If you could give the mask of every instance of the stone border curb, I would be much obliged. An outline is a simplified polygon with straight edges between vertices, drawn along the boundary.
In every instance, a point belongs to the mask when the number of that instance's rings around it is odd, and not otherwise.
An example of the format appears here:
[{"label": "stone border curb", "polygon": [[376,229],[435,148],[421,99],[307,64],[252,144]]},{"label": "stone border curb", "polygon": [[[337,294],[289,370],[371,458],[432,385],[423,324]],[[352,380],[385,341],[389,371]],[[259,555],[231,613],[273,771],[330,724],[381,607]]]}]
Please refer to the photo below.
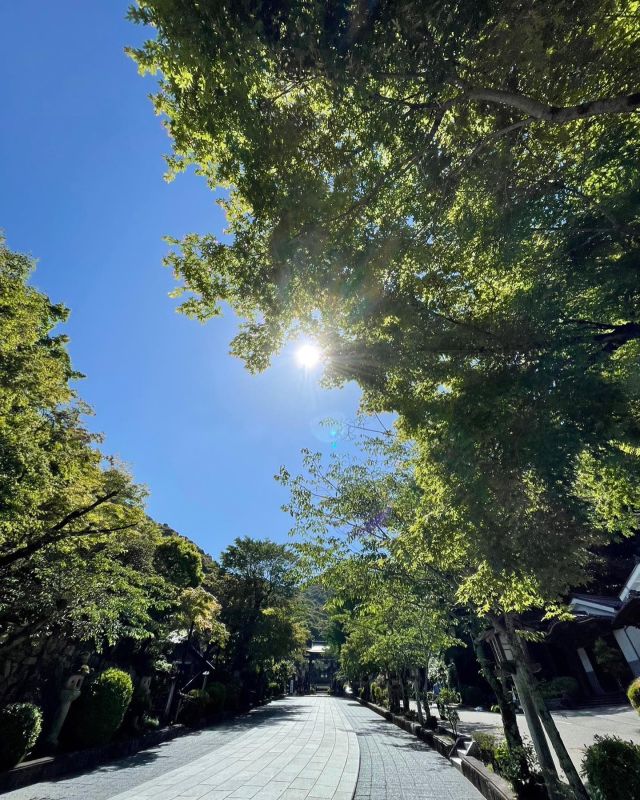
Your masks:
[{"label": "stone border curb", "polygon": [[[457,757],[461,760],[461,772],[487,800],[517,800],[515,793],[508,782],[488,769],[482,762],[475,758],[466,755]],[[389,710],[370,702],[357,698],[358,702],[419,739],[451,761],[451,752],[456,743],[453,737],[447,734],[442,734],[422,727],[419,723],[408,720],[401,716],[392,714]]]},{"label": "stone border curb", "polygon": [[24,787],[38,782],[83,772],[106,762],[129,756],[195,730],[179,724],[173,726],[149,732],[139,737],[109,743],[99,747],[59,754],[55,756],[48,756],[24,762],[5,772],[0,773],[0,794]]},{"label": "stone border curb", "polygon": [[99,747],[63,753],[22,762],[6,772],[0,772],[0,794],[47,780],[78,774],[114,760],[127,757],[179,737],[250,713],[251,709],[246,712],[221,712],[209,722],[199,727],[190,727],[179,724],[148,732],[138,737],[115,741]]}]

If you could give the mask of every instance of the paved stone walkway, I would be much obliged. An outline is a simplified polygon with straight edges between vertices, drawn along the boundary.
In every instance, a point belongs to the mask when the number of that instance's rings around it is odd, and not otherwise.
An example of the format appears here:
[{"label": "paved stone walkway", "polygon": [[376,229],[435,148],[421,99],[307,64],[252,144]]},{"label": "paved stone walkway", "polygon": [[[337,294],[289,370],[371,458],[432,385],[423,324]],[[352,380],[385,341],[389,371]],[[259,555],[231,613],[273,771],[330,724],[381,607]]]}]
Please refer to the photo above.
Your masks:
[{"label": "paved stone walkway", "polygon": [[353,700],[345,700],[344,713],[356,732],[360,751],[360,768],[354,800],[483,800],[482,796],[468,780],[445,758],[414,737]]},{"label": "paved stone walkway", "polygon": [[227,724],[194,733],[77,776],[37,784],[2,795],[4,800],[353,800],[472,800],[479,800],[480,796],[449,762],[411,736],[352,700],[321,697],[288,697]]}]

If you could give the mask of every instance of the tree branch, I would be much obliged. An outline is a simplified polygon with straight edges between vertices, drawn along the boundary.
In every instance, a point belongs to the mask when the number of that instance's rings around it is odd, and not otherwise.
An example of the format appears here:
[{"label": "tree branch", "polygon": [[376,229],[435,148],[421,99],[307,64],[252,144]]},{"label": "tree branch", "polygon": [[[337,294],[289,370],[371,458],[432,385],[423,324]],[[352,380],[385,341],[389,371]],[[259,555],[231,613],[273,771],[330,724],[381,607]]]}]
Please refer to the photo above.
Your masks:
[{"label": "tree branch", "polygon": [[55,532],[60,530],[71,522],[84,516],[94,510],[101,505],[117,496],[119,492],[114,490],[101,497],[99,497],[91,504],[81,509],[72,512],[67,515],[47,532]]},{"label": "tree branch", "polygon": [[55,534],[46,535],[24,546],[5,554],[0,555],[0,569],[4,569],[19,560],[26,559],[33,555],[40,550],[50,545],[55,544],[66,538],[76,538],[102,534],[114,533],[135,527],[138,523],[130,523],[130,524],[109,528],[86,528],[79,531],[59,531]]},{"label": "tree branch", "polygon": [[606,114],[634,113],[640,106],[640,92],[609,98],[603,98],[586,102],[571,106],[560,107],[549,105],[524,95],[518,93],[497,89],[469,87],[460,81],[455,82],[462,90],[462,96],[474,100],[508,106],[519,110],[536,120],[542,120],[556,124],[564,124],[573,121]]}]

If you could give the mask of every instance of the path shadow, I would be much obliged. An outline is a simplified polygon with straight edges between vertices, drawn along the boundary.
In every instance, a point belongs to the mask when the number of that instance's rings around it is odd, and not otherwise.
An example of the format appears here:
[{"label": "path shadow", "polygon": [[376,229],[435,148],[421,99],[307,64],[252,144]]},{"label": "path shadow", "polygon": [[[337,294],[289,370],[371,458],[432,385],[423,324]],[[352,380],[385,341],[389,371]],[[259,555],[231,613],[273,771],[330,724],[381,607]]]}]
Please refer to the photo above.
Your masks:
[{"label": "path shadow", "polygon": [[[46,779],[43,783],[58,784],[68,780],[81,778],[86,775],[107,775],[140,768],[170,758],[172,746],[178,744],[181,750],[180,763],[173,766],[168,766],[167,771],[189,763],[224,746],[230,740],[250,730],[277,721],[290,720],[307,715],[301,707],[293,704],[283,705],[274,705],[260,707],[226,720],[221,720],[205,727],[187,732],[174,738],[149,747],[133,754],[86,769],[80,769],[55,778]],[[141,775],[140,781],[131,783],[130,789],[138,783],[148,780],[148,776]],[[207,739],[211,739],[211,749],[206,749]],[[39,796],[37,800],[46,800],[45,796]],[[191,749],[189,743],[194,745]]]}]

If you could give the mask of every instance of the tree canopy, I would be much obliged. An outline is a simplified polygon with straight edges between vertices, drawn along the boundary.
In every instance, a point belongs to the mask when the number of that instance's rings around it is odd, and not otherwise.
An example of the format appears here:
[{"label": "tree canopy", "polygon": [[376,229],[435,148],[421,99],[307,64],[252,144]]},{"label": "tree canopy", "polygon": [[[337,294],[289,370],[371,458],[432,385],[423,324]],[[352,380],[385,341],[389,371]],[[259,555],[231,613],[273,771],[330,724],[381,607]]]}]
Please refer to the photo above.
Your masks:
[{"label": "tree canopy", "polygon": [[286,338],[305,329],[325,348],[328,381],[357,380],[365,391],[365,408],[400,412],[405,429],[421,441],[423,455],[453,491],[452,502],[466,508],[478,530],[487,530],[486,553],[509,536],[520,559],[534,529],[558,550],[574,540],[581,564],[594,529],[630,533],[636,525],[639,432],[637,364],[640,351],[636,273],[638,237],[638,67],[633,52],[640,30],[635,2],[543,3],[526,10],[516,2],[455,3],[387,2],[238,3],[225,10],[216,5],[143,0],[131,17],[156,29],[156,37],[133,54],[142,69],[162,74],[155,103],[173,139],[172,172],[193,163],[213,186],[224,185],[231,241],[190,234],[168,258],[188,295],[183,310],[205,319],[229,302],[246,322],[232,348],[253,369],[262,369]]},{"label": "tree canopy", "polygon": [[[215,316],[229,303],[245,322],[231,348],[253,370],[262,370],[287,339],[305,332],[322,346],[329,384],[355,379],[364,390],[364,410],[398,412],[400,428],[417,446],[410,482],[419,497],[419,513],[402,539],[409,553],[446,554],[473,565],[458,589],[459,596],[484,613],[519,611],[556,602],[588,564],[593,550],[613,535],[629,535],[637,529],[640,442],[638,244],[640,66],[636,57],[640,20],[636,0],[544,1],[525,7],[514,0],[451,3],[392,0],[372,4],[346,0],[219,3],[140,0],[131,18],[155,29],[155,38],[132,53],[141,70],[160,73],[155,105],[171,136],[170,175],[192,165],[214,187],[224,186],[229,238],[189,235],[168,256],[184,295],[183,310],[201,320]],[[565,752],[560,754],[577,796],[585,794]],[[530,679],[523,653],[518,680],[524,694]],[[553,762],[542,753],[550,792],[554,794]],[[509,615],[509,635],[518,626]]]}]

